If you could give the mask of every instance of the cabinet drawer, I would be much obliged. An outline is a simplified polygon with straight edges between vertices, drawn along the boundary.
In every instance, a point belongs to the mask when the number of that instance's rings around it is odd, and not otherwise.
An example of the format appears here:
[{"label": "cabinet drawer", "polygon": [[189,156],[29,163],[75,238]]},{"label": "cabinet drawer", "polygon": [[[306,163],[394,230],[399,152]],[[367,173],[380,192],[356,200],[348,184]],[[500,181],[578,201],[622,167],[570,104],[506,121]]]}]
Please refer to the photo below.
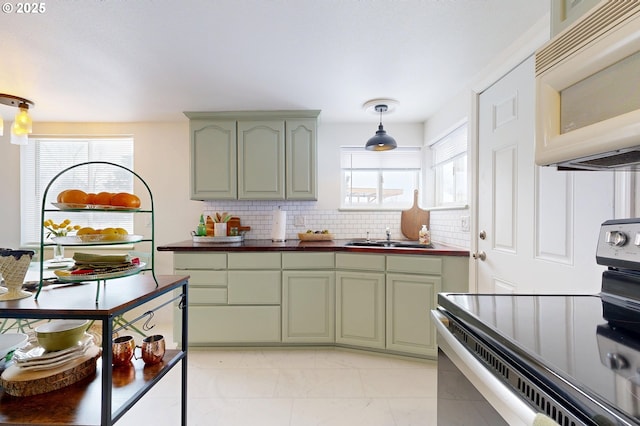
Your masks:
[{"label": "cabinet drawer", "polygon": [[276,306],[221,306],[209,307],[195,306],[189,308],[189,344],[200,345],[210,343],[243,343],[280,342],[281,338],[280,328],[280,307]]},{"label": "cabinet drawer", "polygon": [[279,252],[257,253],[228,253],[228,269],[241,269],[245,270],[256,269],[281,269],[281,256]]},{"label": "cabinet drawer", "polygon": [[380,271],[385,271],[385,255],[369,254],[341,253],[336,253],[336,268],[341,269],[361,270]]},{"label": "cabinet drawer", "polygon": [[189,305],[197,305],[220,304],[227,304],[227,288],[217,288],[195,287],[189,287]]},{"label": "cabinet drawer", "polygon": [[281,300],[281,271],[229,271],[228,294],[228,304],[266,304],[279,305]]},{"label": "cabinet drawer", "polygon": [[176,271],[176,273],[187,274],[190,276],[189,281],[190,286],[194,285],[197,286],[211,286],[226,287],[227,283],[227,271],[219,271],[197,270],[188,269],[186,270],[182,270]]},{"label": "cabinet drawer", "polygon": [[174,253],[174,269],[227,269],[227,259],[225,253]]},{"label": "cabinet drawer", "polygon": [[333,269],[335,266],[334,253],[282,253],[282,269]]},{"label": "cabinet drawer", "polygon": [[417,256],[403,256],[389,255],[387,258],[387,272],[399,272],[434,275],[441,275],[442,271],[442,259],[439,257],[416,255]]}]

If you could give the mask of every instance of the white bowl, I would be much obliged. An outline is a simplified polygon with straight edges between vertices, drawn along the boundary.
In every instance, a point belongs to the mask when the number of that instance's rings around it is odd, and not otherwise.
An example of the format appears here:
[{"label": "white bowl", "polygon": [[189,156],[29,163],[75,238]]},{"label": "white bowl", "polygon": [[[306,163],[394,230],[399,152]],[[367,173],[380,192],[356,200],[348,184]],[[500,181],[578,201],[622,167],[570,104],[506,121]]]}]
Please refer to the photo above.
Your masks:
[{"label": "white bowl", "polygon": [[88,327],[89,320],[54,320],[39,326],[35,328],[37,341],[42,347],[48,351],[53,351],[62,350],[78,344]]}]

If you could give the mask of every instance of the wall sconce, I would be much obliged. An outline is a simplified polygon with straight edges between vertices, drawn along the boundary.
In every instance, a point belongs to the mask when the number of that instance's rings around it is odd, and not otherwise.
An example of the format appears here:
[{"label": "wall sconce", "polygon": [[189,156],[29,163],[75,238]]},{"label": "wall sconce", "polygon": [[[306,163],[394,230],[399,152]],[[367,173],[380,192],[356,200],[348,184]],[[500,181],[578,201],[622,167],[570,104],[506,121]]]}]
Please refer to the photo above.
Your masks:
[{"label": "wall sconce", "polygon": [[380,112],[380,123],[375,135],[368,140],[365,147],[366,150],[379,151],[383,151],[395,149],[397,146],[395,139],[387,134],[383,127],[382,120],[382,113],[391,111],[391,109],[397,105],[397,101],[389,99],[376,99],[366,102],[362,107],[368,110],[374,109],[374,112]]},{"label": "wall sconce", "polygon": [[[30,107],[34,107],[35,104],[31,101],[27,99],[7,94],[0,94],[0,104],[3,104],[15,107],[19,109],[11,126],[11,138],[10,142],[13,144],[24,145],[28,143],[28,135],[32,133],[32,120],[28,111]],[[4,122],[0,116],[0,136],[4,135]]]}]

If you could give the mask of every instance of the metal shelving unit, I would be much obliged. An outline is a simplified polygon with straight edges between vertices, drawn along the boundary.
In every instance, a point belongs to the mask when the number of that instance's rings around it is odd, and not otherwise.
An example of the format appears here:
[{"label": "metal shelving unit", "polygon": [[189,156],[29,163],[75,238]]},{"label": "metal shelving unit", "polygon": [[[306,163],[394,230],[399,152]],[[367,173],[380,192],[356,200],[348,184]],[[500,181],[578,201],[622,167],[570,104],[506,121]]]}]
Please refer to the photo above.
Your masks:
[{"label": "metal shelving unit", "polygon": [[[109,295],[95,304],[90,299],[93,290],[86,286],[66,287],[46,292],[40,300],[25,298],[4,303],[0,310],[0,316],[4,318],[45,320],[56,319],[89,319],[101,324],[101,358],[98,362],[96,375],[58,390],[32,396],[16,397],[9,395],[0,387],[0,425],[92,425],[109,426],[114,424],[171,370],[175,367],[181,368],[181,384],[178,389],[180,401],[180,419],[175,419],[175,424],[187,425],[187,366],[188,276],[160,276],[157,280],[146,274],[121,279],[106,288],[104,293]],[[126,324],[128,328],[134,323],[148,318],[156,310],[176,305],[182,312],[183,322],[181,348],[167,350],[161,363],[147,367],[142,360],[132,360],[131,366],[113,368],[112,340],[108,336],[121,329],[114,320],[138,307],[152,303],[155,307]]]},{"label": "metal shelving unit", "polygon": [[[45,214],[52,212],[89,213],[101,212],[123,214],[149,214],[151,218],[151,236],[136,242],[148,242],[151,246],[149,255],[150,263],[151,264],[134,272],[129,271],[125,271],[121,274],[109,274],[108,278],[102,278],[98,276],[83,277],[78,281],[96,281],[96,302],[98,301],[100,292],[100,280],[104,283],[109,280],[120,278],[146,271],[150,271],[156,284],[158,283],[155,273],[155,237],[154,214],[153,195],[148,185],[140,175],[124,166],[109,162],[103,161],[91,161],[77,164],[69,167],[63,170],[53,177],[45,189],[43,196],[41,209],[40,244],[40,258],[39,262],[40,276],[38,288],[34,298],[37,300],[40,294],[44,281],[44,251],[45,247],[53,246],[58,244],[45,242],[44,234],[45,230],[43,224],[45,220]],[[70,208],[66,209],[52,208],[47,208],[47,198],[49,191],[54,183],[62,176],[72,170],[81,167],[89,167],[93,165],[104,165],[116,167],[124,170],[130,173],[142,183],[147,190],[150,202],[150,209],[123,209],[101,208]],[[132,244],[129,241],[105,241],[100,245],[117,245]],[[79,242],[71,244],[63,244],[61,245],[77,247],[95,246],[95,243],[87,243]]]}]

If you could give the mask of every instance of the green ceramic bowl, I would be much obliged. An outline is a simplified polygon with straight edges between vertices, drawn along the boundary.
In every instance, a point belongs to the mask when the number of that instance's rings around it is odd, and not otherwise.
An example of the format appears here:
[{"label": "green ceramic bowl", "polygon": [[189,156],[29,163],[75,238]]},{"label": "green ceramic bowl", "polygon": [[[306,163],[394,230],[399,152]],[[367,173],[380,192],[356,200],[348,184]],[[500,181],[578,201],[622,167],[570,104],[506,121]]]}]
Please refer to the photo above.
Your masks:
[{"label": "green ceramic bowl", "polygon": [[77,345],[82,338],[89,324],[89,320],[54,320],[35,328],[38,344],[48,351],[59,351]]}]

